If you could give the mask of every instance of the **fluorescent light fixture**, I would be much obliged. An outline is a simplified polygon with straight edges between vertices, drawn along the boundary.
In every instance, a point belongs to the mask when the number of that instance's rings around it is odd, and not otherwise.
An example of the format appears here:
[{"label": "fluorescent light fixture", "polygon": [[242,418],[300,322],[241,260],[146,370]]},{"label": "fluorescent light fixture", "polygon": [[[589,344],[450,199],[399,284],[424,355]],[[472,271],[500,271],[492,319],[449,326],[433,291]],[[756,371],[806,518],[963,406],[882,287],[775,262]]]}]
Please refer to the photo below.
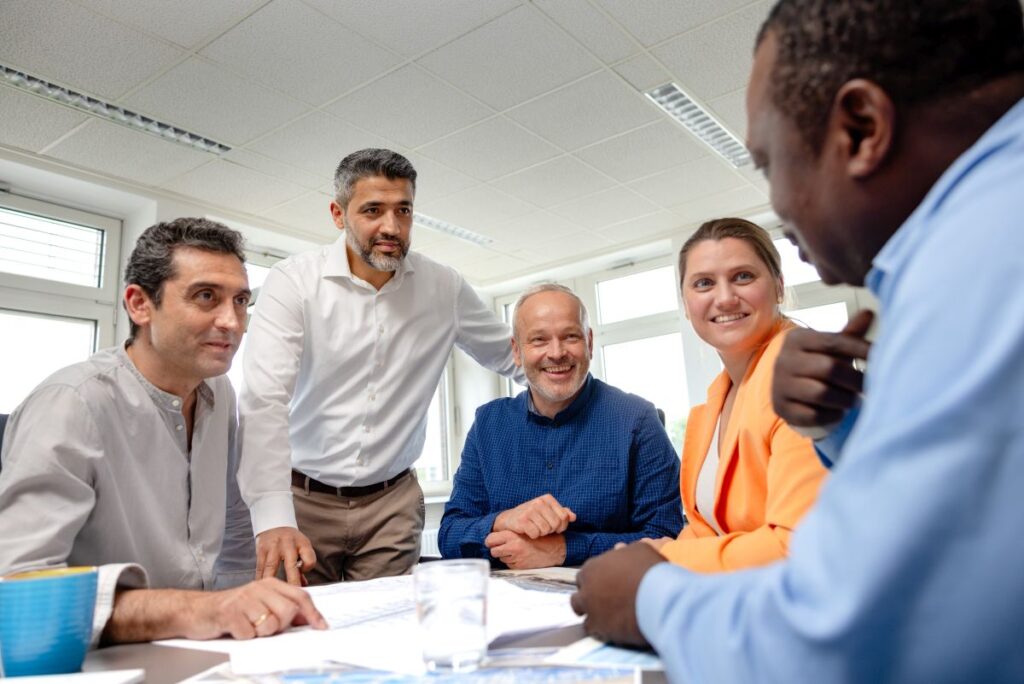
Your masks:
[{"label": "fluorescent light fixture", "polygon": [[744,144],[731,133],[713,116],[696,102],[675,83],[669,83],[647,91],[645,95],[707,145],[737,168],[747,165],[750,161],[750,156]]},{"label": "fluorescent light fixture", "polygon": [[496,242],[491,238],[471,231],[419,213],[413,213],[414,223],[423,227],[482,246],[486,246]]},{"label": "fluorescent light fixture", "polygon": [[22,90],[87,113],[197,150],[222,155],[232,149],[228,146],[216,141],[140,114],[49,82],[0,64],[0,77],[10,84]]}]

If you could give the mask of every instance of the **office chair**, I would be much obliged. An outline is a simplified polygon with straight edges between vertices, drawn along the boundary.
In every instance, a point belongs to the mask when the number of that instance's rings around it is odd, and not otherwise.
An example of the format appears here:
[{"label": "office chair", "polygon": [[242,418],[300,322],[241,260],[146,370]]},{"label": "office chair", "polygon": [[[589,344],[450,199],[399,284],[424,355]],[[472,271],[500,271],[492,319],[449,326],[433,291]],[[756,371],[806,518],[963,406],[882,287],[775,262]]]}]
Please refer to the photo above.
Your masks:
[{"label": "office chair", "polygon": [[661,408],[656,408],[656,412],[663,427],[667,426],[666,425],[666,418],[665,413]]}]

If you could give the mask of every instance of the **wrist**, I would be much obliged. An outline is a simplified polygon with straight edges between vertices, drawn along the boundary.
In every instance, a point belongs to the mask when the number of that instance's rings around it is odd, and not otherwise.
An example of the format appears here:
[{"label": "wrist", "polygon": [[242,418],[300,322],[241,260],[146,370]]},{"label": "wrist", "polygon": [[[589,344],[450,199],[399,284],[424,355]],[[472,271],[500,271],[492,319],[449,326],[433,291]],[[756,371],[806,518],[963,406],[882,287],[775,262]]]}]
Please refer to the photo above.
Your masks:
[{"label": "wrist", "polygon": [[494,532],[499,532],[508,529],[506,521],[510,512],[506,510],[499,513],[494,519],[491,531]]}]

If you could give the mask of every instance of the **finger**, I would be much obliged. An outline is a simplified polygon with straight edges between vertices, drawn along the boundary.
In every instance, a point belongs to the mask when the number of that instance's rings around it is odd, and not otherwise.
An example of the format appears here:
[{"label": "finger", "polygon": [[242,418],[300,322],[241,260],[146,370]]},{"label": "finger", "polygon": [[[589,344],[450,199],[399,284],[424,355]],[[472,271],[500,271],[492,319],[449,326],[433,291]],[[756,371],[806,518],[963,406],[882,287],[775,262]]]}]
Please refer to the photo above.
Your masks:
[{"label": "finger", "polygon": [[585,599],[580,591],[575,591],[570,598],[570,604],[573,611],[578,615],[585,615],[586,613]]},{"label": "finger", "polygon": [[503,543],[504,538],[501,532],[492,532],[485,537],[484,543],[487,548],[492,548],[502,543]]},{"label": "finger", "polygon": [[817,333],[813,338],[804,340],[805,350],[848,359],[866,359],[872,344],[861,337],[839,333]]},{"label": "finger", "polygon": [[874,313],[868,309],[862,309],[849,319],[845,327],[842,329],[841,334],[857,337],[864,338],[869,330],[874,319]]},{"label": "finger", "polygon": [[276,614],[283,616],[281,610],[289,610],[287,622],[282,621],[282,629],[292,624],[296,617],[300,616],[309,624],[318,629],[326,629],[328,625],[325,619],[313,602],[308,592],[298,587],[287,584],[275,579],[276,580],[268,580],[270,590],[280,597],[288,600],[290,606],[286,609],[282,604],[274,604]]},{"label": "finger", "polygon": [[776,413],[786,421],[790,426],[799,427],[814,427],[825,426],[840,422],[845,417],[845,411],[834,409],[829,409],[789,400],[784,406],[776,406]]},{"label": "finger", "polygon": [[826,409],[836,409],[845,411],[853,406],[858,402],[862,387],[862,378],[859,383],[856,379],[846,379],[842,381],[851,383],[855,386],[851,388],[834,383],[827,379],[823,380],[812,378],[794,378],[789,381],[784,394],[781,398],[783,402],[797,402]]},{"label": "finger", "polygon": [[285,576],[288,584],[295,586],[301,586],[301,582],[300,578],[301,574],[297,566],[298,554],[296,546],[297,540],[291,537],[291,541],[284,541],[281,558],[285,568]]},{"label": "finger", "polygon": [[544,530],[546,525],[543,519],[528,518],[524,523],[523,528],[523,534],[534,540],[547,533]]},{"label": "finger", "polygon": [[301,535],[298,546],[299,555],[302,562],[301,569],[302,573],[306,573],[313,569],[317,564],[317,560],[315,552],[309,540],[305,535]]},{"label": "finger", "polygon": [[574,511],[573,511],[569,508],[564,508],[564,509],[568,514],[570,522],[574,522],[577,520],[577,516]]},{"label": "finger", "polygon": [[[626,544],[625,542],[618,542],[614,545],[613,549],[617,550],[623,548],[625,548]],[[651,541],[645,538],[645,539],[640,540],[646,543],[650,542]]]},{"label": "finger", "polygon": [[275,576],[281,560],[279,545],[276,540],[267,550],[264,560],[263,571],[258,579],[271,578]]}]

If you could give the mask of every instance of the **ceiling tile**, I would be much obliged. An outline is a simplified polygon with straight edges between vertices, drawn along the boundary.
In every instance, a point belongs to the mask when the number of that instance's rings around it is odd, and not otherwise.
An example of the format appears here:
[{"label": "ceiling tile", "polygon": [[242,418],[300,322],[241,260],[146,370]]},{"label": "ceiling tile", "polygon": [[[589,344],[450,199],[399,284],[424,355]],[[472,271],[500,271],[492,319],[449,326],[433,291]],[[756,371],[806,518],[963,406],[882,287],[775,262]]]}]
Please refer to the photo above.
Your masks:
[{"label": "ceiling tile", "polygon": [[572,150],[641,126],[659,119],[664,115],[641,94],[627,86],[614,74],[603,70],[581,80],[508,111],[506,115],[553,143],[567,150]]},{"label": "ceiling tile", "polygon": [[216,161],[185,173],[163,184],[164,188],[220,206],[228,207],[253,214],[258,214],[270,208],[306,193],[306,188],[252,170],[237,164],[221,160]]},{"label": "ceiling tile", "polygon": [[515,256],[502,254],[485,259],[465,261],[461,263],[459,270],[464,277],[472,283],[485,282],[494,278],[496,274],[513,274],[530,267],[532,262]]},{"label": "ceiling tile", "polygon": [[745,186],[714,195],[701,198],[679,206],[672,208],[673,213],[680,217],[684,224],[699,224],[711,219],[716,218],[747,214],[756,209],[767,208],[768,200],[766,195],[750,185]]},{"label": "ceiling tile", "polygon": [[89,94],[116,99],[185,56],[181,50],[65,0],[4,0],[0,25],[0,62],[40,78],[52,81]]},{"label": "ceiling tile", "polygon": [[310,110],[307,106],[270,90],[243,80],[220,67],[200,58],[193,57],[172,69],[130,96],[125,100],[126,106],[168,123],[187,129],[233,146],[243,144]]},{"label": "ceiling tile", "polygon": [[411,63],[328,105],[327,110],[348,121],[361,122],[368,129],[408,147],[416,147],[481,120],[494,113],[493,111]]},{"label": "ceiling tile", "polygon": [[709,155],[709,149],[694,139],[677,124],[670,121],[662,121],[577,151],[575,155],[622,182],[627,182]]},{"label": "ceiling tile", "polygon": [[559,29],[532,7],[522,6],[419,59],[419,64],[495,108],[501,110],[534,97],[593,71],[599,67],[599,63],[582,48],[565,38]]},{"label": "ceiling tile", "polygon": [[613,66],[614,70],[636,89],[641,92],[645,92],[655,87],[663,85],[672,81],[674,77],[647,53],[638,55]]},{"label": "ceiling tile", "polygon": [[596,0],[602,6],[631,33],[645,45],[649,46],[723,16],[749,3],[751,0],[688,0],[684,4],[678,0],[644,0],[640,2],[633,0]]},{"label": "ceiling tile", "polygon": [[304,233],[316,236],[324,243],[336,240],[341,234],[333,222],[329,208],[332,196],[317,192],[311,192],[262,213],[266,218],[276,221]]},{"label": "ceiling tile", "polygon": [[442,164],[419,153],[402,151],[402,154],[408,158],[417,171],[416,192],[416,204],[430,202],[479,184],[480,182]]},{"label": "ceiling tile", "polygon": [[421,247],[417,246],[415,232],[413,238],[413,249],[441,263],[455,267],[464,263],[492,259],[497,253],[485,247],[460,239],[445,235],[437,236],[441,239],[433,240],[428,244]]},{"label": "ceiling tile", "polygon": [[563,156],[491,182],[491,185],[520,199],[542,207],[548,207],[605,189],[615,184],[614,180],[586,165],[574,157]]},{"label": "ceiling tile", "polygon": [[761,170],[755,169],[752,163],[738,169],[739,174],[745,178],[749,183],[762,192],[767,195],[769,194],[769,185],[765,176]]},{"label": "ceiling tile", "polygon": [[376,46],[360,36],[296,0],[275,0],[236,26],[202,50],[201,54],[234,68],[256,80],[309,103],[320,105],[385,72],[400,61],[396,55]]},{"label": "ceiling tile", "polygon": [[520,200],[485,185],[480,185],[444,198],[417,206],[417,209],[430,216],[484,235],[490,235],[490,227],[534,211],[535,207]]},{"label": "ceiling tile", "polygon": [[534,4],[592,52],[600,59],[608,63],[625,58],[638,50],[637,44],[613,21],[586,0],[534,0]]},{"label": "ceiling tile", "polygon": [[0,134],[0,143],[26,150],[37,152],[88,119],[88,115],[13,88],[0,85]]},{"label": "ceiling tile", "polygon": [[589,229],[593,230],[637,216],[652,213],[660,209],[655,204],[624,187],[618,186],[607,190],[553,207],[550,211],[580,224]]},{"label": "ceiling tile", "polygon": [[388,0],[384,2],[368,2],[364,0],[304,0],[309,4],[348,27],[406,57],[413,57],[449,41],[499,16],[519,4],[519,0],[446,0],[442,2],[425,2],[421,0]]},{"label": "ceiling tile", "polygon": [[198,47],[207,40],[216,36],[240,20],[268,0],[218,0],[214,3],[207,0],[177,0],[170,2],[158,0],[77,0],[82,4],[109,17],[190,49]]},{"label": "ceiling tile", "polygon": [[519,170],[556,156],[559,150],[536,136],[522,129],[500,115],[423,147],[419,150],[424,154],[480,180],[487,181]]},{"label": "ceiling tile", "polygon": [[246,146],[251,150],[292,165],[320,176],[330,181],[339,162],[347,155],[360,149],[371,147],[388,147],[388,142],[380,137],[355,128],[332,116],[316,111]]},{"label": "ceiling tile", "polygon": [[669,207],[685,203],[706,195],[715,194],[746,185],[746,181],[725,161],[713,154],[703,158],[633,182],[628,185],[638,193],[664,207]]},{"label": "ceiling tile", "polygon": [[652,53],[677,77],[677,82],[692,94],[705,102],[745,87],[753,61],[753,47],[757,32],[767,16],[769,6],[765,3],[757,3],[720,20],[704,26],[652,49]]},{"label": "ceiling tile", "polygon": [[197,167],[214,159],[214,155],[169,142],[150,134],[136,131],[124,126],[101,120],[93,120],[47,151],[48,156],[134,182],[151,185],[158,185],[184,172]]},{"label": "ceiling tile", "polygon": [[671,212],[663,210],[644,216],[630,219],[601,229],[599,234],[620,244],[626,244],[653,237],[670,236],[680,231],[684,223],[680,218]]},{"label": "ceiling tile", "polygon": [[745,103],[746,97],[746,87],[712,100],[708,104],[714,115],[733,133],[738,137],[740,141],[745,141],[747,126],[746,107]]},{"label": "ceiling tile", "polygon": [[[280,178],[308,189],[321,189],[324,185],[324,180],[322,176],[316,175],[243,148],[236,148],[221,156],[222,159],[241,165],[264,174]],[[331,182],[329,191],[333,194],[333,186]]]},{"label": "ceiling tile", "polygon": [[537,211],[501,224],[492,229],[490,234],[496,240],[498,248],[527,249],[543,255],[546,245],[554,238],[577,234],[583,231],[583,227],[572,221],[546,211]]}]

